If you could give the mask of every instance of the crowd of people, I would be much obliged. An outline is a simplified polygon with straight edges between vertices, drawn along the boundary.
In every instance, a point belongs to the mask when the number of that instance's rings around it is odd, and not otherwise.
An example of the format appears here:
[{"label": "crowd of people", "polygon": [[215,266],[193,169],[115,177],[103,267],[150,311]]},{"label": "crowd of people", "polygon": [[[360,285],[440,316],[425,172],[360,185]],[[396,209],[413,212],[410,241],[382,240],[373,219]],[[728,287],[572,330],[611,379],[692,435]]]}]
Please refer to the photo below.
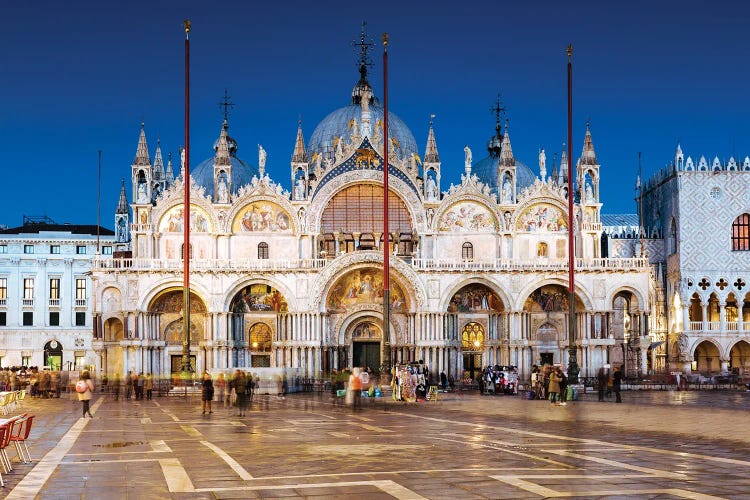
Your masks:
[{"label": "crowd of people", "polygon": [[483,370],[479,380],[479,388],[481,394],[488,394],[497,395],[501,394],[514,395],[518,394],[518,374],[515,366],[507,366],[496,365],[492,366],[488,366]]},{"label": "crowd of people", "polygon": [[35,366],[30,367],[8,367],[0,370],[0,389],[6,391],[27,390],[28,396],[34,398],[45,398],[60,397],[61,392],[67,389],[69,376],[67,371],[47,370],[40,370]]},{"label": "crowd of people", "polygon": [[559,365],[555,366],[545,365],[541,367],[533,364],[531,378],[531,385],[534,399],[549,399],[550,404],[563,406],[567,404],[567,400],[573,399],[573,395],[569,393],[568,388],[569,387],[567,375]]}]

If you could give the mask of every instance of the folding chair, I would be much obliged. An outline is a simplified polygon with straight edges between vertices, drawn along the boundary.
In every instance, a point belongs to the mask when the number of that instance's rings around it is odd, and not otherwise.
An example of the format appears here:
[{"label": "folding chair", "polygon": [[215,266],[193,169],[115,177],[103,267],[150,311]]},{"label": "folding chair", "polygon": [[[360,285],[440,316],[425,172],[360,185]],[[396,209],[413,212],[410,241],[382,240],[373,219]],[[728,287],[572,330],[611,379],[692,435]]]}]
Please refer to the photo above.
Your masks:
[{"label": "folding chair", "polygon": [[8,420],[2,427],[6,427],[3,438],[0,442],[0,460],[6,473],[12,471],[12,466],[9,458],[6,449],[10,442],[11,435],[13,434],[14,428],[22,417],[23,416],[17,416]]},{"label": "folding chair", "polygon": [[9,442],[14,442],[18,456],[22,463],[31,463],[32,461],[27,443],[35,415],[26,415],[17,421],[13,430],[10,434]]},{"label": "folding chair", "polygon": [[[2,449],[2,445],[6,440],[6,436],[9,432],[8,426],[4,424],[0,426],[0,449]],[[2,478],[2,474],[0,474],[0,486],[4,487],[5,485],[4,481]],[[3,468],[5,471],[5,463],[3,459],[2,462]],[[1,459],[1,454],[0,457]]]}]

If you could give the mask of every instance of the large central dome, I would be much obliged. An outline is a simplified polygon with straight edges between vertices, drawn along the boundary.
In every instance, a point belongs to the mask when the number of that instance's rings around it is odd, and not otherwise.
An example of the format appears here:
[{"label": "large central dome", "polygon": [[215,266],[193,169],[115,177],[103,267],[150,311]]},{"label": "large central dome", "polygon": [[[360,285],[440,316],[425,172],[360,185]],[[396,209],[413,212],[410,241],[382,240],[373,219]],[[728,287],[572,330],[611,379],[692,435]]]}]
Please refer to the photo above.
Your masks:
[{"label": "large central dome", "polygon": [[[360,69],[361,77],[352,90],[352,103],[347,106],[337,109],[324,118],[317,126],[311,136],[308,147],[311,152],[321,153],[324,158],[334,158],[334,139],[340,137],[348,144],[352,134],[352,120],[357,122],[357,130],[362,131],[362,96],[373,95],[371,87],[366,78],[366,68],[363,64]],[[397,116],[389,110],[388,117],[388,131],[389,139],[395,139],[397,158],[409,158],[413,153],[417,153],[417,145],[413,135],[404,122]],[[376,127],[382,127],[384,111],[377,98],[369,97],[370,120],[373,134],[377,134]]]}]

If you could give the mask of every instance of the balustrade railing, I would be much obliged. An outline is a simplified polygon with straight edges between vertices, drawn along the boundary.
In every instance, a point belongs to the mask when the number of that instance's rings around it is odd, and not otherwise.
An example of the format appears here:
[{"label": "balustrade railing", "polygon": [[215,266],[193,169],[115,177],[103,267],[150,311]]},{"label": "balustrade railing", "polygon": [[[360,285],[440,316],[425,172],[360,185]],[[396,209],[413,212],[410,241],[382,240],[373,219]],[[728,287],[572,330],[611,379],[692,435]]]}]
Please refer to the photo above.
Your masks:
[{"label": "balustrade railing", "polygon": [[60,305],[60,299],[49,299],[49,306],[52,307],[59,307]]},{"label": "balustrade railing", "polygon": [[[190,264],[191,271],[195,272],[208,271],[243,271],[252,270],[283,271],[324,268],[326,264],[326,259],[307,259],[285,260],[257,259],[191,259]],[[120,258],[111,258],[109,259],[94,259],[93,269],[103,270],[108,269],[124,269],[142,271],[160,271],[164,270],[175,271],[183,269],[183,259]]]},{"label": "balustrade railing", "polygon": [[34,299],[32,298],[30,299],[22,299],[22,306],[29,307],[33,307],[34,303]]},{"label": "balustrade railing", "polygon": [[[524,260],[512,259],[474,259],[470,260],[448,259],[426,259],[414,258],[411,265],[420,270],[453,271],[477,270],[496,271],[533,270],[563,271],[568,269],[568,261],[561,259],[548,259],[544,258]],[[644,270],[649,268],[648,258],[596,258],[594,259],[576,259],[575,266],[576,270],[596,271],[601,270]]]},{"label": "balustrade railing", "polygon": [[[513,259],[426,259],[409,256],[396,256],[418,270],[451,271],[533,271],[537,270],[550,271],[566,271],[569,263],[564,259],[548,259],[544,258],[523,260]],[[191,259],[191,268],[194,272],[209,271],[235,271],[256,270],[279,271],[322,269],[335,259],[317,258],[319,259],[296,259],[284,260],[262,259]],[[99,270],[112,269],[126,269],[143,271],[178,270],[183,269],[183,261],[178,259],[124,258],[94,258],[93,269]],[[575,268],[582,271],[603,271],[608,270],[641,271],[649,268],[648,258],[596,258],[594,259],[576,259]]]}]

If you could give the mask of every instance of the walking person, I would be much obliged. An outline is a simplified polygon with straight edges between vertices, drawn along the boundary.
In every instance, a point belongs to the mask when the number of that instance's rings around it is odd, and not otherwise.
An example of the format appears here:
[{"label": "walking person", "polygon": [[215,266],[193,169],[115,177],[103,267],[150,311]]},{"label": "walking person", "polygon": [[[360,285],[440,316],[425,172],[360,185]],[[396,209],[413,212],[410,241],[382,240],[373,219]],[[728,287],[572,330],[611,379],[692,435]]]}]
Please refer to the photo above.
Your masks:
[{"label": "walking person", "polygon": [[615,393],[616,399],[616,403],[622,403],[621,395],[620,390],[621,392],[622,373],[619,367],[616,367],[613,376],[613,389]]},{"label": "walking person", "polygon": [[115,372],[112,384],[112,389],[114,396],[114,400],[117,401],[119,400],[120,390],[121,380],[119,372]]},{"label": "walking person", "polygon": [[216,383],[214,384],[216,392],[217,399],[217,403],[222,403],[224,407],[226,407],[225,400],[226,385],[226,381],[222,372],[221,371],[218,375]]},{"label": "walking person", "polygon": [[[567,376],[563,370],[559,368],[558,374],[560,378],[560,392],[559,397],[560,405],[564,407],[567,403],[568,397],[567,393],[568,387],[568,380]],[[570,398],[572,401],[572,394]]]},{"label": "walking person", "polygon": [[349,378],[349,388],[352,392],[353,399],[352,408],[353,411],[357,411],[361,409],[361,401],[362,385],[362,381],[360,377],[360,368],[355,367],[352,373]]},{"label": "walking person", "polygon": [[146,391],[146,397],[147,401],[152,399],[153,387],[153,376],[149,373],[148,373],[145,378],[144,387]]},{"label": "walking person", "polygon": [[213,413],[212,408],[212,401],[214,394],[214,388],[212,379],[210,374],[206,371],[204,371],[202,383],[202,413],[205,414],[206,412],[206,408],[208,406],[209,414]]},{"label": "walking person", "polygon": [[559,368],[557,368],[551,372],[549,376],[549,382],[548,391],[550,403],[557,406],[557,398],[560,391],[560,385],[561,377],[558,372]]},{"label": "walking person", "polygon": [[136,392],[136,399],[143,400],[144,396],[145,378],[143,372],[140,372],[138,376],[134,381],[135,388]]},{"label": "walking person", "polygon": [[133,372],[129,371],[126,378],[126,399],[130,399],[132,395],[133,389]]},{"label": "walking person", "polygon": [[82,401],[82,418],[85,418],[87,415],[92,418],[94,418],[90,411],[90,401],[95,388],[93,382],[90,378],[89,372],[87,370],[83,370],[75,387],[79,401]]},{"label": "walking person", "polygon": [[244,416],[247,404],[246,392],[247,388],[247,380],[244,373],[238,369],[235,373],[232,383],[235,392],[237,411],[237,416]]},{"label": "walking person", "polygon": [[609,377],[607,371],[604,367],[600,367],[597,373],[598,395],[598,401],[603,402],[604,400],[605,392]]}]

